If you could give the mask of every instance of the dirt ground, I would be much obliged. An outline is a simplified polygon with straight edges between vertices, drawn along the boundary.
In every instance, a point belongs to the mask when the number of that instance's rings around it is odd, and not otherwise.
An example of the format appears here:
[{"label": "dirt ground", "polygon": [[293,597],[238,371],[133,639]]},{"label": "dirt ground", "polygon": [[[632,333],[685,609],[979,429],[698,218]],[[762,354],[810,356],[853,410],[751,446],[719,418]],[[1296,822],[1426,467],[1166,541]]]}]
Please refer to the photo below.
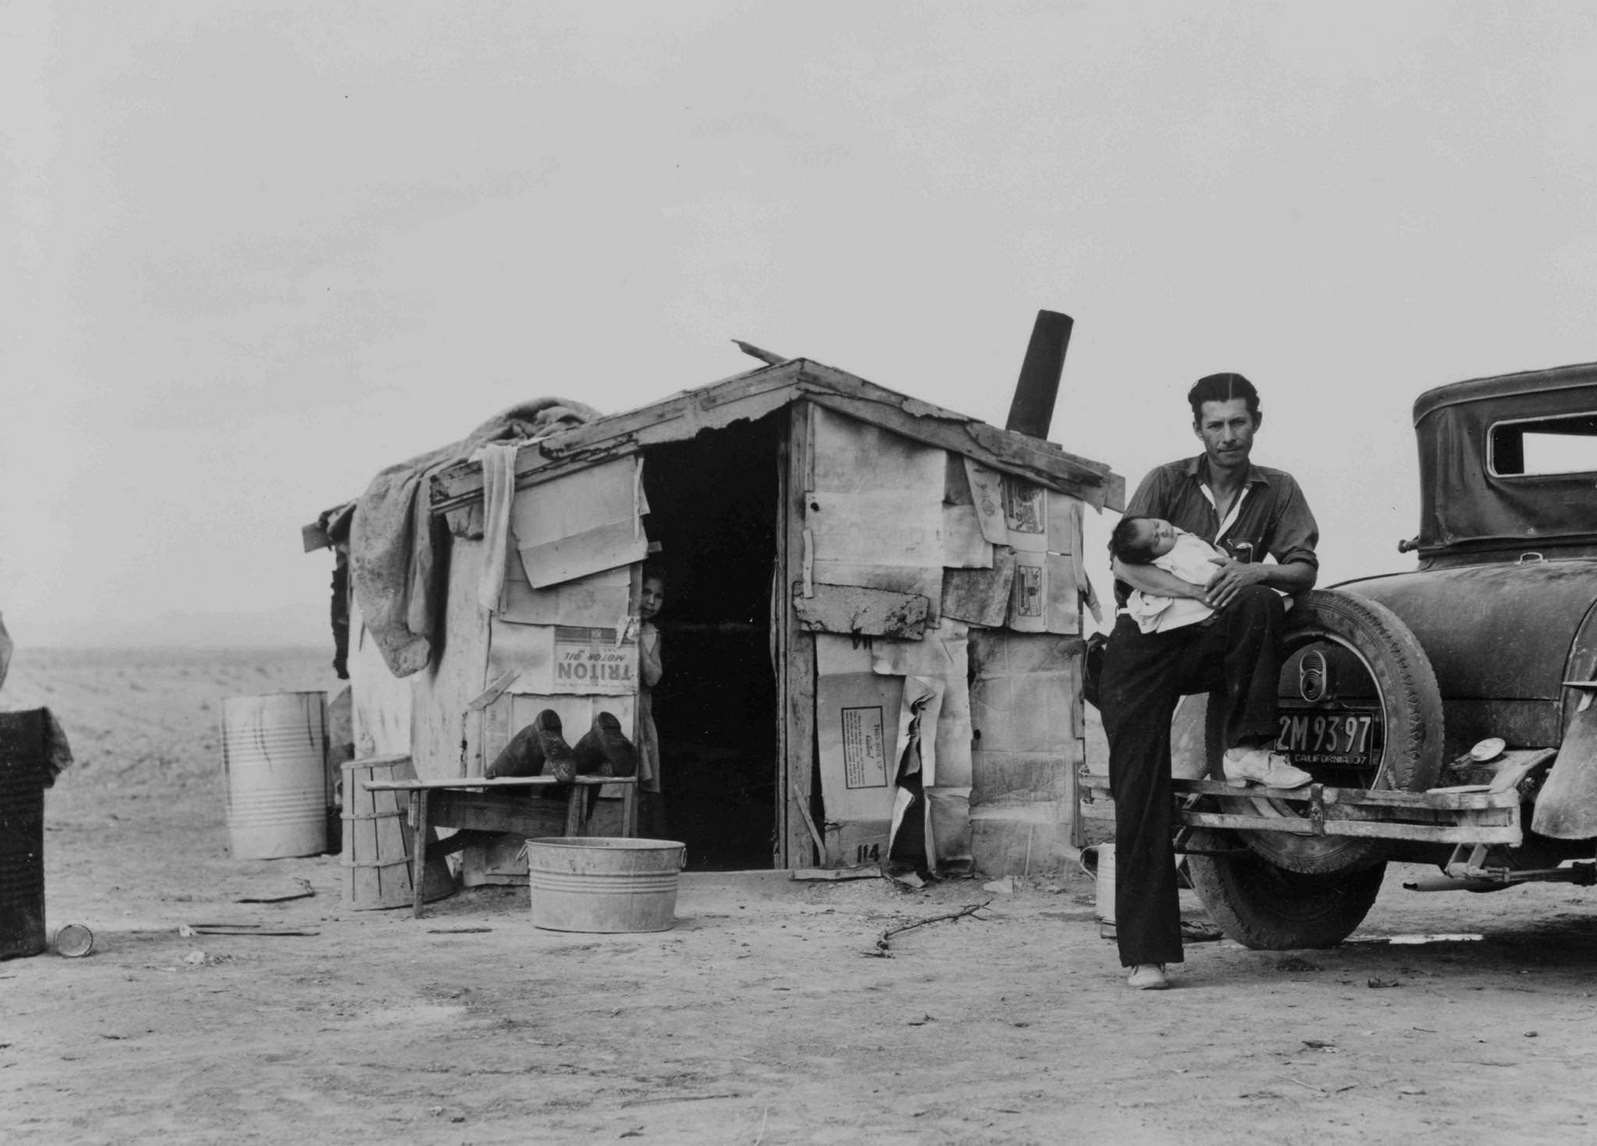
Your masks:
[{"label": "dirt ground", "polygon": [[[338,857],[243,862],[227,855],[216,718],[225,695],[333,686],[319,654],[126,653],[94,657],[20,650],[3,698],[5,708],[51,705],[67,727],[79,761],[46,796],[46,892],[51,928],[76,920],[93,928],[98,947],[87,959],[48,954],[0,963],[0,1138],[7,1142],[424,1142],[897,1143],[1572,1142],[1597,1140],[1597,1057],[1593,1057],[1597,900],[1569,886],[1528,887],[1489,895],[1405,893],[1395,868],[1367,925],[1338,950],[1263,954],[1224,941],[1193,945],[1169,993],[1132,993],[1093,917],[1091,883],[1077,871],[999,892],[967,879],[909,892],[883,880],[801,884],[778,872],[685,874],[672,931],[611,936],[543,932],[531,926],[525,888],[481,888],[435,903],[419,921],[404,911],[355,911],[341,902]],[[256,922],[312,935],[184,937],[182,924]],[[316,895],[269,905],[237,900],[296,888],[304,879]],[[884,931],[977,905],[977,913],[900,932],[879,948]],[[1444,934],[1474,936],[1409,944],[1388,940]]]}]

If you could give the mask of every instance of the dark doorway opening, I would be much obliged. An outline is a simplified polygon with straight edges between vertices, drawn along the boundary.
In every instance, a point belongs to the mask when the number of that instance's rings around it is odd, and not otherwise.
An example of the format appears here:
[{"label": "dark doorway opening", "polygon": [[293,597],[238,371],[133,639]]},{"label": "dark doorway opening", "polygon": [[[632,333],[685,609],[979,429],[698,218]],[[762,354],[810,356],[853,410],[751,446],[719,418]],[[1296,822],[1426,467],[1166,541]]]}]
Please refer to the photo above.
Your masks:
[{"label": "dark doorway opening", "polygon": [[661,551],[650,560],[666,574],[665,605],[659,619],[663,676],[653,692],[653,711],[660,742],[663,805],[669,836],[686,844],[689,869],[724,870],[773,867],[776,806],[777,697],[770,648],[770,596],[778,526],[780,445],[785,415],[700,434],[692,440],[644,450],[644,486],[650,509],[646,529]]}]

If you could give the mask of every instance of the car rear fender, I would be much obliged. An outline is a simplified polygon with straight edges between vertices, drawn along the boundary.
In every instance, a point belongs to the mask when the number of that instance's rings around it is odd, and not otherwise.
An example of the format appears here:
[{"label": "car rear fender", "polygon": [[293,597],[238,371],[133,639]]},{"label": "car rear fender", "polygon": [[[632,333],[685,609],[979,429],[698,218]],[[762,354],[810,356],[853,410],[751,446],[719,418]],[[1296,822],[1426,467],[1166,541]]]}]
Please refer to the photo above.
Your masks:
[{"label": "car rear fender", "polygon": [[1536,797],[1531,825],[1533,832],[1556,839],[1577,840],[1597,837],[1597,678],[1597,605],[1585,615],[1571,646],[1564,681],[1564,728],[1556,759]]}]

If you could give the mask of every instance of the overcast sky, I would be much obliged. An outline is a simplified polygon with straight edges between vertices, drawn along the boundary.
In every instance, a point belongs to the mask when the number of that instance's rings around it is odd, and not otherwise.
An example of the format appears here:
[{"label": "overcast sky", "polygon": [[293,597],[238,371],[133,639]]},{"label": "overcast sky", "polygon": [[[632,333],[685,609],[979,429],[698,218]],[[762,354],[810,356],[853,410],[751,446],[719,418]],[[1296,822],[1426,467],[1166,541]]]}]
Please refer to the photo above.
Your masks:
[{"label": "overcast sky", "polygon": [[516,399],[555,393],[619,411],[747,369],[731,337],[832,364],[891,388],[1001,424],[1036,309],[1058,309],[1077,320],[1051,437],[1136,481],[1151,464],[1196,451],[1182,394],[1199,374],[1238,369],[1259,384],[1267,412],[1255,459],[1296,473],[1322,523],[1323,582],[1411,565],[1394,547],[1418,526],[1410,406],[1421,389],[1462,378],[1597,359],[1597,12],[1585,2],[1256,4],[1083,2],[661,3],[37,3],[9,0],[0,11],[5,265],[0,288],[0,608],[20,644],[150,630],[254,637],[264,615],[283,639],[321,640],[330,558],[300,552],[299,526],[360,491],[381,466],[453,440]]}]

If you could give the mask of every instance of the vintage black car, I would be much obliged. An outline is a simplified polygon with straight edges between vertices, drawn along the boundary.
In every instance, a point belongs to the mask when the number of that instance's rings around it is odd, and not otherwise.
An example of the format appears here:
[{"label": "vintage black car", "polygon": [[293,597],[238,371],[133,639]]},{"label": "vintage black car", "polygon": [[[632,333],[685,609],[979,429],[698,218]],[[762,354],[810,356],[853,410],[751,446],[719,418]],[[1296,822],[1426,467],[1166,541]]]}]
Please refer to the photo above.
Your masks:
[{"label": "vintage black car", "polygon": [[[1175,772],[1180,826],[1178,840],[1194,887],[1221,930],[1246,945],[1268,949],[1335,945],[1369,912],[1390,860],[1435,863],[1442,875],[1409,884],[1420,890],[1493,890],[1532,880],[1597,883],[1597,548],[1597,363],[1466,381],[1429,390],[1414,403],[1422,499],[1420,533],[1397,548],[1419,555],[1413,571],[1348,582],[1297,598],[1279,690],[1280,749],[1317,781],[1293,792],[1229,788],[1219,781],[1204,697],[1186,697],[1175,717]],[[1084,798],[1106,795],[1103,777],[1085,777]]]}]

